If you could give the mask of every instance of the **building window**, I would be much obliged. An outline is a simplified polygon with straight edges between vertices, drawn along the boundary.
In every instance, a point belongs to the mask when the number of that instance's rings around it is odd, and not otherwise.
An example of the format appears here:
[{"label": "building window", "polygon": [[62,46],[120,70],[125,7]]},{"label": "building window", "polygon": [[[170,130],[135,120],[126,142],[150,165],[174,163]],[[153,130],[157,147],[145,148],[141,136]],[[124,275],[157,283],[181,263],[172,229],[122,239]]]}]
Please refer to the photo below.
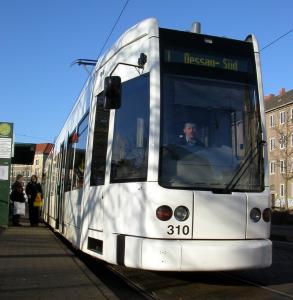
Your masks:
[{"label": "building window", "polygon": [[280,124],[284,124],[285,122],[285,111],[281,111],[280,114]]},{"label": "building window", "polygon": [[35,165],[39,165],[39,160],[36,160],[35,163]]},{"label": "building window", "polygon": [[284,184],[280,184],[280,196],[283,197],[284,197],[285,191],[285,189]]},{"label": "building window", "polygon": [[270,116],[270,127],[274,127],[275,125],[275,121],[274,114],[273,114],[271,115]]},{"label": "building window", "polygon": [[279,140],[280,145],[280,149],[284,149],[286,147],[286,143],[287,139],[285,135],[282,134]]},{"label": "building window", "polygon": [[285,164],[284,160],[280,160],[280,173],[283,174],[285,173]]},{"label": "building window", "polygon": [[275,174],[275,161],[271,161],[270,164],[270,174]]},{"label": "building window", "polygon": [[275,148],[275,138],[270,138],[270,151],[273,151]]}]

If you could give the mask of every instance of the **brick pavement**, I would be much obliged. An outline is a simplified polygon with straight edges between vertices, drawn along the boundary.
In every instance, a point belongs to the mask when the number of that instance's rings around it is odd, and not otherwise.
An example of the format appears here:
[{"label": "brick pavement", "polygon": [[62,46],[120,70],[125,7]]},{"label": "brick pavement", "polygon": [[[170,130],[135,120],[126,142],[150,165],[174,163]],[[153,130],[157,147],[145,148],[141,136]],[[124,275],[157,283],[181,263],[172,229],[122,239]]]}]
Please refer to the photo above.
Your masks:
[{"label": "brick pavement", "polygon": [[36,227],[30,227],[28,223],[21,227],[9,227],[5,230],[0,232],[0,300],[13,299],[28,299],[32,300],[37,299],[48,299],[52,300],[65,299],[117,299],[102,283],[71,251],[67,249],[49,229],[43,225]]}]

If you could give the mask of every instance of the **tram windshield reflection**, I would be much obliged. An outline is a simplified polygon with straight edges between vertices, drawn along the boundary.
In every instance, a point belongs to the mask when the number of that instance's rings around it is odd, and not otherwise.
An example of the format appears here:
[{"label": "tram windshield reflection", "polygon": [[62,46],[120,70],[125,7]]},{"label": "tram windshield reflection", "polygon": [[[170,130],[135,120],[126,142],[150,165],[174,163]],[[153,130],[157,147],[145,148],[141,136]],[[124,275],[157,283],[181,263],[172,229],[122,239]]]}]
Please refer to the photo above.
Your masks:
[{"label": "tram windshield reflection", "polygon": [[232,191],[258,191],[263,189],[261,171],[262,157],[260,117],[257,102],[256,87],[242,83],[194,78],[175,75],[165,75],[163,81],[162,124],[160,172],[159,181],[162,186],[173,188],[186,188],[208,190],[224,190],[228,188]]}]

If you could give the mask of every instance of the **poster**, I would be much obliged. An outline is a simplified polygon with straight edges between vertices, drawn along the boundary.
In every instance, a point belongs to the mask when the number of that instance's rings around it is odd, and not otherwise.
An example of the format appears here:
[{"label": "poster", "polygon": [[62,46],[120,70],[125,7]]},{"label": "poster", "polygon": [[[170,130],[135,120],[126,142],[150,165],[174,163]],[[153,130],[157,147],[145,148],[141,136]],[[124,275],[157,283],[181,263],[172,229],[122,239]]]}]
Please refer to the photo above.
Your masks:
[{"label": "poster", "polygon": [[12,139],[10,138],[0,138],[0,158],[11,158],[12,143]]},{"label": "poster", "polygon": [[9,167],[7,166],[0,166],[0,180],[8,180],[9,176]]}]

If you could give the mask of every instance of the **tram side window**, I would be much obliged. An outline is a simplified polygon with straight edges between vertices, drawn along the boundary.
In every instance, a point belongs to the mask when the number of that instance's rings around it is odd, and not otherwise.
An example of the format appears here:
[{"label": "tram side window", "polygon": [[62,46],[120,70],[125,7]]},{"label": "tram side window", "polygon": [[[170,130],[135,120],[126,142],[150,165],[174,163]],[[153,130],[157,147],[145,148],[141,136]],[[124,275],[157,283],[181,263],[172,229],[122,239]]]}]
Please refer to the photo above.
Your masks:
[{"label": "tram side window", "polygon": [[56,169],[55,168],[56,181],[56,185],[54,189],[54,185],[52,185],[53,189],[52,194],[54,195],[56,194],[57,196],[60,192],[61,186],[61,175],[62,171],[61,166],[61,154],[60,152],[55,156],[55,160],[54,158]]},{"label": "tram side window", "polygon": [[64,186],[65,186],[66,171],[65,167],[66,155],[67,152],[66,151],[65,143],[64,141],[61,145],[58,161],[59,170],[58,179],[58,185],[57,192],[59,196],[61,194],[66,190]]},{"label": "tram side window", "polygon": [[50,196],[56,197],[55,196],[57,192],[57,187],[58,179],[57,181],[59,174],[59,167],[58,163],[60,154],[58,153],[53,159],[52,177],[51,182],[50,188],[51,188],[50,192]]},{"label": "tram side window", "polygon": [[76,133],[75,130],[68,138],[66,155],[65,170],[65,176],[64,187],[64,191],[66,192],[71,190],[71,187],[73,175],[73,164],[74,154],[74,150],[73,145],[74,147],[74,141]]},{"label": "tram side window", "polygon": [[74,169],[73,167],[73,178],[72,189],[78,189],[83,187],[84,176],[85,160],[86,147],[88,128],[88,113],[81,122],[78,127],[77,133],[74,140],[75,144]]},{"label": "tram side window", "polygon": [[94,133],[93,146],[92,156],[91,177],[90,182],[91,186],[103,185],[105,179],[106,159],[108,139],[109,120],[110,112],[109,110],[104,110],[104,99],[100,93],[97,97],[97,101],[96,112]]},{"label": "tram side window", "polygon": [[147,177],[148,147],[149,129],[149,75],[147,74],[125,82],[122,86],[122,102],[120,109],[116,110],[115,115],[115,121],[113,141],[113,148],[111,166],[111,175],[110,180],[112,183],[116,182],[145,181]]}]

